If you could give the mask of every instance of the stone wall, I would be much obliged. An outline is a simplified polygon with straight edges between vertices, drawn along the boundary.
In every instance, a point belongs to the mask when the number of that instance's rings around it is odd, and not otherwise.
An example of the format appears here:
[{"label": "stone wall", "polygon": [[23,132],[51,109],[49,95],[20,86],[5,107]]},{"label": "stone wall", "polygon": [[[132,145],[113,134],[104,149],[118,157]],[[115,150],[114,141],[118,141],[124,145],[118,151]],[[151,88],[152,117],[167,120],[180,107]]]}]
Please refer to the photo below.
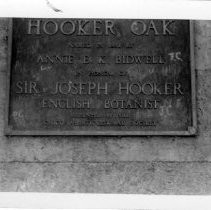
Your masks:
[{"label": "stone wall", "polygon": [[0,191],[48,192],[114,193],[173,194],[211,194],[211,21],[194,21],[195,35],[195,39],[194,43],[195,47],[197,107],[198,127],[198,135],[195,137],[66,137],[6,137],[3,132],[4,126],[4,112],[6,93],[7,54],[7,39],[8,19],[1,19],[0,22]]}]

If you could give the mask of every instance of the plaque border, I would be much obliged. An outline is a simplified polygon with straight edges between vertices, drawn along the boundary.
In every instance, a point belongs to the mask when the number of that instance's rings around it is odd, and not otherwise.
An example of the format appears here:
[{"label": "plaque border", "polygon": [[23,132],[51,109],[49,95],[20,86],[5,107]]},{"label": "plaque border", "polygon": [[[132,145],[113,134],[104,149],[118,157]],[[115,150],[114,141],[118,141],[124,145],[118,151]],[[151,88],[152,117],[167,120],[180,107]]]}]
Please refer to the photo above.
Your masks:
[{"label": "plaque border", "polygon": [[9,19],[8,42],[7,64],[6,87],[6,92],[5,115],[5,119],[4,134],[8,136],[53,136],[51,135],[60,136],[117,136],[195,136],[197,133],[197,125],[196,102],[196,79],[195,66],[194,43],[194,20],[189,20],[190,32],[190,57],[191,79],[191,91],[192,113],[191,111],[192,117],[192,125],[188,127],[188,130],[176,131],[136,131],[113,131],[115,130],[104,131],[74,130],[66,131],[68,130],[61,131],[51,130],[47,131],[35,130],[28,130],[24,131],[20,130],[13,130],[9,123],[9,115],[10,83],[11,67],[12,45],[13,22],[13,18]]}]

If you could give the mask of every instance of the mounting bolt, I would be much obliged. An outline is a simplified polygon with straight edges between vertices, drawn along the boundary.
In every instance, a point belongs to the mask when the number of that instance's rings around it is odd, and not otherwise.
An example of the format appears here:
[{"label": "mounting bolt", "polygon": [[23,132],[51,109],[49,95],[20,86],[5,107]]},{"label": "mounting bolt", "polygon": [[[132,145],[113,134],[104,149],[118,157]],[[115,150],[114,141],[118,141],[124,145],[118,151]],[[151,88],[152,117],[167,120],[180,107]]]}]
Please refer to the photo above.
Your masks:
[{"label": "mounting bolt", "polygon": [[188,127],[188,131],[191,135],[196,134],[196,128],[194,127]]}]

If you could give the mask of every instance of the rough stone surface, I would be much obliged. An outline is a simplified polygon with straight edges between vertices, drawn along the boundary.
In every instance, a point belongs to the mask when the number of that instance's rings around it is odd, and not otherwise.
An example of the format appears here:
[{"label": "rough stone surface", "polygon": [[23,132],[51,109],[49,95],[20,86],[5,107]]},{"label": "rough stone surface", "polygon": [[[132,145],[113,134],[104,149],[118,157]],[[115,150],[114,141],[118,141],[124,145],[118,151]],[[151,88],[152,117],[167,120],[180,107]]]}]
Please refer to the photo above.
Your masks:
[{"label": "rough stone surface", "polygon": [[133,193],[156,194],[206,194],[210,193],[211,177],[211,164],[206,162],[189,163],[185,162],[118,162],[113,163],[4,163],[0,165],[1,179],[0,191],[25,191],[30,192],[34,191],[39,192],[69,192],[92,193]]},{"label": "rough stone surface", "polygon": [[198,126],[198,135],[195,137],[6,137],[3,132],[4,124],[4,113],[6,90],[7,56],[7,37],[8,19],[1,19],[0,22],[0,191],[76,192],[123,193],[144,193],[167,194],[211,194],[211,188],[211,82],[211,21],[194,21],[195,34],[194,43],[195,48],[197,108]]}]

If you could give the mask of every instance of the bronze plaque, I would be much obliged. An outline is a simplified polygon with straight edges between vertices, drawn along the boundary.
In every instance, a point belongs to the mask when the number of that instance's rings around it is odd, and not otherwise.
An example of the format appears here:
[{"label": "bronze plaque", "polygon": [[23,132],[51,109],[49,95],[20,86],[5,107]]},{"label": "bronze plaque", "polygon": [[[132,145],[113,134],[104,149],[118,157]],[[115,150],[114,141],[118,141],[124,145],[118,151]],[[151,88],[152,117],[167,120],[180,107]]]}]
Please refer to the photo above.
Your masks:
[{"label": "bronze plaque", "polygon": [[116,19],[27,19],[12,19],[11,24],[11,30],[9,44],[9,52],[8,99],[6,117],[6,135],[13,135],[194,135],[196,131],[195,96],[195,84],[193,48],[193,34],[191,22],[187,20],[156,20]]}]

